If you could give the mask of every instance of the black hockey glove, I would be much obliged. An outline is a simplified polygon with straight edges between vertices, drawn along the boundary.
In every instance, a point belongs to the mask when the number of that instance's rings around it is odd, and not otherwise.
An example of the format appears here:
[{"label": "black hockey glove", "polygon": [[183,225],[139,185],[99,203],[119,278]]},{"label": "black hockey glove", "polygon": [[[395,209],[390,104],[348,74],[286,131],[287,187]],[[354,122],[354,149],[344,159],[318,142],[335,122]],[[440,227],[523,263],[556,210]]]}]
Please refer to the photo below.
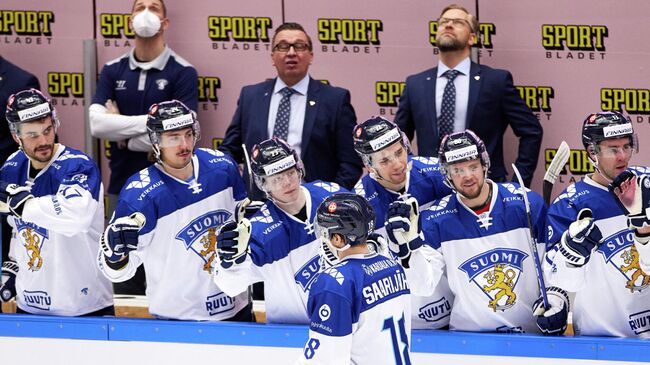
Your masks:
[{"label": "black hockey glove", "polygon": [[216,249],[220,264],[223,268],[228,269],[234,264],[240,264],[244,262],[248,251],[249,243],[251,232],[251,224],[248,219],[242,218],[238,224],[232,220],[226,222],[218,228],[217,237]]},{"label": "black hockey glove", "polygon": [[602,235],[599,229],[594,223],[592,213],[590,209],[584,209],[579,212],[577,220],[569,225],[569,229],[563,233],[559,247],[559,250],[569,263],[577,267],[585,265],[589,260],[591,253],[595,247],[599,245],[602,239]]},{"label": "black hockey glove", "polygon": [[0,282],[0,302],[7,302],[16,296],[16,292],[15,281],[19,268],[15,261],[5,261],[2,265],[1,277]]},{"label": "black hockey glove", "polygon": [[31,193],[31,189],[28,187],[15,184],[10,184],[0,180],[0,201],[3,206],[0,210],[4,210],[4,211],[20,218],[22,217],[23,208],[25,203],[34,197]]},{"label": "black hockey glove", "polygon": [[117,219],[107,227],[100,240],[100,246],[107,260],[111,263],[116,263],[121,261],[132,251],[137,249],[140,229],[146,224],[146,218],[142,213],[136,212],[127,217],[122,217]]},{"label": "black hockey glove", "polygon": [[567,292],[557,287],[550,287],[546,289],[550,308],[546,309],[545,310],[542,297],[538,298],[534,303],[532,308],[536,321],[536,325],[544,335],[562,335],[566,329],[567,325],[569,306],[569,298]]}]

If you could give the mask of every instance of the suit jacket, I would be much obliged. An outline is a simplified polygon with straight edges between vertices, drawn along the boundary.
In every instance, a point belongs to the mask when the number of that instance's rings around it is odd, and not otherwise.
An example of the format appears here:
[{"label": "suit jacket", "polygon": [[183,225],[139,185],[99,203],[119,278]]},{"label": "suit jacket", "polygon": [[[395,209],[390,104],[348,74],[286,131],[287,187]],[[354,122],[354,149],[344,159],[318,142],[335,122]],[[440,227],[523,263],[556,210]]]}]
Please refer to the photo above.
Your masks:
[{"label": "suit jacket", "polygon": [[5,118],[6,106],[7,100],[11,94],[30,88],[40,89],[39,81],[35,76],[11,63],[0,56],[0,164],[4,163],[9,155],[19,148],[9,133],[8,124]]},{"label": "suit jacket", "polygon": [[[301,145],[301,158],[305,166],[305,181],[321,180],[337,183],[350,190],[361,176],[363,164],[353,148],[352,132],[356,122],[356,116],[350,101],[350,94],[348,90],[327,85],[310,78],[307,94],[307,100]],[[267,125],[271,98],[276,79],[272,79],[258,84],[243,87],[240,94],[236,111],[219,150],[228,153],[238,162],[243,162],[242,143],[245,143],[249,153],[255,144],[270,138]],[[262,196],[255,187],[252,195],[259,200]],[[248,180],[247,173],[244,180]]]},{"label": "suit jacket", "polygon": [[[540,123],[520,97],[513,84],[512,75],[508,71],[491,68],[471,62],[466,128],[472,130],[484,141],[491,160],[490,177],[496,181],[505,181],[507,174],[503,154],[503,134],[509,125],[519,140],[518,156],[515,163],[521,174],[525,184],[529,187],[538,159],[543,133]],[[440,138],[438,131],[435,98],[437,75],[437,67],[407,78],[405,88],[399,102],[399,107],[394,121],[411,140],[417,131],[418,154],[424,156],[438,156]]]}]

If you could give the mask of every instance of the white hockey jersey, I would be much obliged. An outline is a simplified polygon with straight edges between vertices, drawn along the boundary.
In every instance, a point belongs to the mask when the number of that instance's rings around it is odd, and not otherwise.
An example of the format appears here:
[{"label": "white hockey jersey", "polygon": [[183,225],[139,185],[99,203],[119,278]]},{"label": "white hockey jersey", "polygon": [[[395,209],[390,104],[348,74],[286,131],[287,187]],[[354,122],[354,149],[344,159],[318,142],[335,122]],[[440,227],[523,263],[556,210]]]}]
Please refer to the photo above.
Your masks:
[{"label": "white hockey jersey", "polygon": [[112,286],[97,269],[95,260],[99,247],[98,242],[104,226],[103,191],[100,173],[94,161],[80,151],[59,144],[50,162],[33,180],[28,177],[31,162],[22,150],[15,153],[3,164],[0,177],[3,181],[31,187],[33,198],[25,204],[22,219],[9,215],[8,220],[14,231],[9,255],[16,260],[19,266],[16,284],[17,293],[16,300],[19,308],[32,314],[71,316],[88,314],[113,305]]},{"label": "white hockey jersey", "polygon": [[252,229],[250,241],[250,252],[243,263],[234,265],[227,269],[216,266],[214,280],[227,294],[235,295],[244,291],[253,283],[264,281],[266,319],[268,323],[281,323],[304,324],[310,323],[307,314],[307,302],[309,289],[317,274],[321,270],[320,253],[320,243],[314,232],[314,222],[317,208],[324,199],[334,193],[344,191],[338,184],[317,181],[303,184],[301,188],[306,197],[307,222],[303,222],[279,208],[269,200],[251,219]]},{"label": "white hockey jersey", "polygon": [[411,336],[410,315],[410,293],[407,278],[401,266],[392,259],[374,253],[367,255],[351,255],[319,274],[312,287],[309,297],[308,309],[310,320],[309,338],[297,363],[302,364],[410,364],[410,340]]},{"label": "white hockey jersey", "polygon": [[104,254],[99,254],[99,266],[106,276],[114,282],[124,281],[132,277],[140,264],[144,262],[147,281],[146,295],[149,301],[149,312],[156,317],[186,320],[222,320],[230,318],[246,306],[250,301],[247,291],[232,297],[226,295],[211,279],[211,265],[216,255],[216,228],[231,217],[237,201],[246,197],[245,186],[239,174],[238,167],[230,157],[218,151],[206,149],[196,149],[192,161],[194,168],[194,180],[190,183],[179,180],[164,172],[157,164],[149,167],[132,176],[121,191],[116,211],[112,220],[139,212],[145,215],[146,223],[140,231],[138,249],[130,253],[128,264],[121,270],[114,270],[106,265]]},{"label": "white hockey jersey", "polygon": [[[369,174],[364,176],[355,186],[354,192],[367,198],[373,208],[376,215],[376,232],[385,236],[385,221],[387,212],[390,205],[394,201],[408,197],[415,197],[419,204],[420,211],[425,211],[434,201],[452,193],[451,189],[445,184],[437,158],[408,156],[411,167],[407,179],[405,193],[403,194],[386,189]],[[435,329],[442,328],[448,325],[454,298],[444,274],[432,294],[424,296],[417,295],[415,281],[420,278],[422,273],[418,270],[406,269],[412,292],[411,300],[412,304],[411,321],[413,329]]]},{"label": "white hockey jersey", "polygon": [[[436,260],[431,263],[443,263],[450,287],[455,296],[450,321],[450,329],[464,331],[501,332],[538,332],[532,312],[532,304],[539,297],[536,271],[530,247],[530,233],[523,199],[518,185],[509,183],[497,184],[488,180],[492,185],[493,193],[490,210],[479,215],[462,203],[457,195],[450,195],[439,201],[421,215],[421,223],[425,242],[438,250],[443,260]],[[546,207],[538,193],[528,191],[533,221],[533,231],[541,255],[544,251]]]},{"label": "white hockey jersey", "polygon": [[[639,266],[639,253],[633,243],[633,232],[627,227],[627,220],[623,212],[607,189],[586,176],[584,180],[568,186],[555,200],[548,211],[548,232],[550,248],[547,253],[545,267],[548,283],[576,293],[572,306],[574,332],[581,335],[631,337],[650,338],[650,276],[643,272]],[[561,237],[583,208],[591,209],[596,224],[603,236],[603,242],[590,254],[590,260],[583,267],[569,267],[557,247]],[[636,173],[648,173],[648,170],[636,168]]]}]

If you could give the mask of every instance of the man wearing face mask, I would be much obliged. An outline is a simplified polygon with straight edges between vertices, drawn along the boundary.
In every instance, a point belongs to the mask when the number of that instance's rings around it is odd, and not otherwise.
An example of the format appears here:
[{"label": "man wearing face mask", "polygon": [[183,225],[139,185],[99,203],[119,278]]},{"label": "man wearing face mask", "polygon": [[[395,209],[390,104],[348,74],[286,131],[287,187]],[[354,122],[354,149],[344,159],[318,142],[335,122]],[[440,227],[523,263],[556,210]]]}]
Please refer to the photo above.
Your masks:
[{"label": "man wearing face mask", "polygon": [[[198,105],[198,78],[196,70],[185,60],[177,55],[165,44],[164,35],[170,24],[163,0],[136,0],[133,4],[129,26],[135,33],[135,47],[121,57],[106,63],[101,72],[93,102],[89,109],[91,134],[95,137],[110,141],[110,162],[111,174],[108,189],[108,213],[112,214],[120,191],[127,179],[132,175],[150,165],[146,155],[152,148],[146,131],[147,109],[150,105],[172,99],[179,100],[196,112]],[[116,293],[144,294],[144,278],[142,271],[136,276],[135,281],[116,285]]]}]

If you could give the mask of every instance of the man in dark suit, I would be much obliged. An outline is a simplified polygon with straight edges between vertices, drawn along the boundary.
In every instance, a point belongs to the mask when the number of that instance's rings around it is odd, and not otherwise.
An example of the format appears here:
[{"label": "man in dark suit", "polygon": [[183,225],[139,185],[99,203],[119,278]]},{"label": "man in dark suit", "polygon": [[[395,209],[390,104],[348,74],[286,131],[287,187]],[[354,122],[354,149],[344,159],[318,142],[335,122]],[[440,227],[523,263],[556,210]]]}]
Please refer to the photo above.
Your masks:
[{"label": "man in dark suit", "polygon": [[[236,161],[243,162],[243,142],[249,151],[254,145],[271,137],[277,137],[287,141],[290,146],[297,151],[305,165],[305,181],[321,180],[335,182],[350,190],[362,174],[362,162],[353,149],[352,131],[356,123],[356,116],[350,101],[350,94],[348,90],[323,84],[308,75],[308,69],[313,60],[312,43],[302,26],[296,23],[284,23],[275,30],[271,59],[277,71],[277,78],[257,84],[243,87],[239,99],[237,108],[223,142],[218,149],[233,156]],[[254,188],[253,196],[257,199],[263,198],[262,192]]]},{"label": "man in dark suit", "polygon": [[[5,119],[6,106],[9,96],[20,91],[31,88],[40,89],[40,84],[38,79],[30,73],[22,69],[0,56],[0,166],[2,166],[9,156],[17,150],[18,146],[12,137]],[[9,244],[11,237],[11,228],[6,222],[6,215],[0,218],[2,221],[2,228],[0,229],[2,256],[0,259],[0,263],[8,260]],[[0,305],[0,313],[2,313],[2,309]],[[3,282],[0,282],[1,287]]]},{"label": "man in dark suit", "polygon": [[[394,122],[412,139],[417,131],[418,154],[424,156],[437,156],[439,144],[445,134],[469,129],[475,132],[485,143],[491,159],[490,179],[499,182],[505,181],[508,173],[504,165],[503,148],[503,134],[509,125],[519,140],[519,151],[515,164],[521,173],[525,184],[529,187],[537,164],[543,133],[540,123],[523,101],[514,87],[511,73],[470,62],[470,49],[477,42],[478,20],[463,7],[452,4],[443,10],[439,19],[436,42],[440,51],[438,66],[407,78],[405,87]],[[449,100],[446,95],[452,96]]]}]

